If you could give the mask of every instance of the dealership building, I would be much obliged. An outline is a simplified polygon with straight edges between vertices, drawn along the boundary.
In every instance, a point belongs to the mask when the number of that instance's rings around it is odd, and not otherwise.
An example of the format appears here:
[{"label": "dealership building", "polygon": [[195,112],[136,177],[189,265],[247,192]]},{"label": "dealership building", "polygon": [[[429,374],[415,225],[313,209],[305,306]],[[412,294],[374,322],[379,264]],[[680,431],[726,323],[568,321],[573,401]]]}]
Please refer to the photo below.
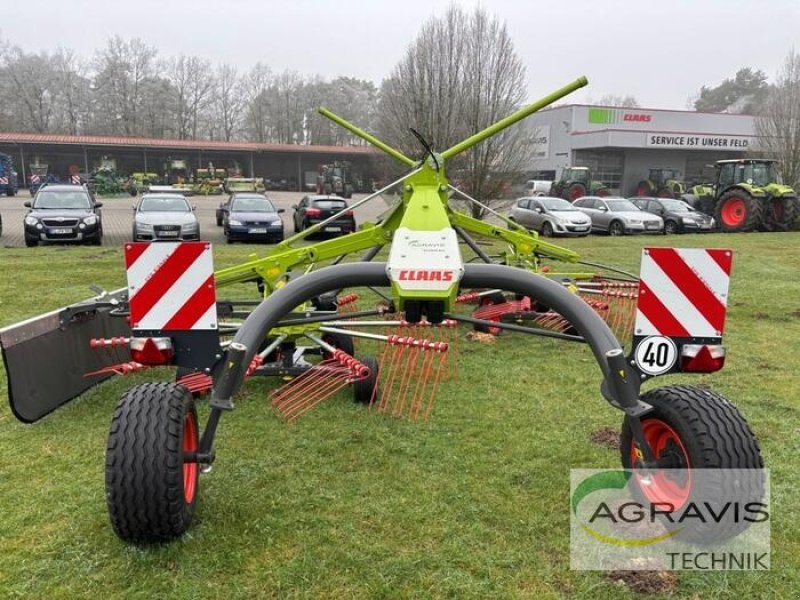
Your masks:
[{"label": "dealership building", "polygon": [[617,194],[630,196],[640,180],[646,179],[650,168],[673,168],[683,173],[684,181],[692,185],[713,179],[713,163],[718,160],[744,157],[756,142],[754,117],[745,115],[635,108],[605,107],[582,105],[564,105],[535,113],[527,120],[536,149],[536,158],[533,167],[536,179],[556,179],[563,168],[570,166],[584,166],[592,169],[593,179],[604,182]]}]

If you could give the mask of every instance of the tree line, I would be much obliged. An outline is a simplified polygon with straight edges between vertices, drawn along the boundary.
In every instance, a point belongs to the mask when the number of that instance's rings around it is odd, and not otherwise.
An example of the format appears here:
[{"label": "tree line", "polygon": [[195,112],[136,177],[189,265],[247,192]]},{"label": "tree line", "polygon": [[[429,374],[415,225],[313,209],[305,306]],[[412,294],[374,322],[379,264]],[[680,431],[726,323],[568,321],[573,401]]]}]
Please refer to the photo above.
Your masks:
[{"label": "tree line", "polygon": [[315,113],[316,108],[323,103],[339,114],[368,128],[375,126],[377,88],[372,82],[343,76],[329,81],[319,76],[303,76],[293,71],[276,72],[261,62],[245,72],[230,64],[213,64],[208,60],[194,56],[161,57],[155,48],[136,38],[127,40],[115,35],[88,60],[65,48],[50,52],[31,53],[5,42],[0,44],[0,129],[8,131],[69,134],[134,136],[175,139],[240,140],[268,143],[358,144],[362,142]]},{"label": "tree line", "polygon": [[[525,69],[503,22],[478,6],[470,13],[452,4],[443,15],[426,21],[404,55],[380,85],[346,76],[327,81],[319,75],[305,76],[290,70],[276,72],[261,62],[247,70],[193,56],[160,57],[157,49],[136,38],[113,37],[88,60],[67,49],[32,54],[0,39],[0,131],[133,136],[180,139],[243,140],[265,143],[346,145],[365,143],[315,112],[321,104],[413,157],[423,154],[419,139],[408,130],[412,125],[433,148],[443,150],[519,108],[525,101]],[[765,151],[778,159],[785,182],[798,185],[800,176],[800,53],[792,49],[773,85],[762,71],[746,67],[716,86],[703,86],[688,102],[697,111],[750,113],[756,116],[756,132]],[[492,198],[503,175],[532,168],[533,137],[529,128],[514,127],[479,145],[449,165],[450,176],[476,197]],[[599,104],[638,107],[633,96],[604,95]]]}]

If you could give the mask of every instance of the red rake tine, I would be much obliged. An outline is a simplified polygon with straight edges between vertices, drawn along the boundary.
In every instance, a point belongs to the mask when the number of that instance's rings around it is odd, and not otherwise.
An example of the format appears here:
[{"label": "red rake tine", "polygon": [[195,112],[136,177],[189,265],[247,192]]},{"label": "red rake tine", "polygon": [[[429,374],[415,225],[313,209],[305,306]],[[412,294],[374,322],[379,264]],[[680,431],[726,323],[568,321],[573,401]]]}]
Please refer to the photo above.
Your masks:
[{"label": "red rake tine", "polygon": [[424,393],[427,388],[431,373],[431,366],[434,356],[434,352],[430,350],[424,350],[422,354],[422,364],[418,378],[416,388],[409,409],[409,417],[411,421],[416,420],[423,399]]},{"label": "red rake tine", "polygon": [[403,369],[401,383],[396,400],[393,407],[392,414],[396,416],[402,416],[410,382],[416,374],[419,358],[420,348],[417,346],[411,346],[408,351],[405,363],[406,368]]},{"label": "red rake tine", "polygon": [[308,412],[323,401],[328,399],[341,389],[347,385],[347,380],[331,379],[323,386],[316,390],[314,397],[307,397],[300,402],[288,406],[284,406],[284,410],[281,411],[284,416],[290,422],[295,420]]},{"label": "red rake tine", "polygon": [[330,397],[347,384],[348,380],[341,371],[336,374],[327,369],[314,372],[316,366],[303,374],[304,380],[298,385],[291,385],[301,378],[294,380],[282,388],[280,393],[272,398],[273,405],[290,421],[307,412],[324,400]]},{"label": "red rake tine", "polygon": [[320,363],[278,389],[273,391],[271,395],[271,401],[275,406],[279,406],[288,398],[292,398],[314,388],[317,383],[333,376],[330,370],[331,364],[325,365]]},{"label": "red rake tine", "polygon": [[429,402],[422,420],[427,421],[432,408],[435,397],[441,378],[441,373],[445,366],[447,358],[447,353],[442,351],[438,366],[435,373],[429,394]]},{"label": "red rake tine", "polygon": [[[388,347],[393,349],[386,377],[387,381],[383,388],[381,396],[381,401],[377,408],[377,412],[385,412],[390,397],[394,394],[395,380],[397,379],[399,368],[399,364],[401,364],[403,355],[405,354],[406,346],[398,344]],[[398,339],[407,339],[401,337]]]}]

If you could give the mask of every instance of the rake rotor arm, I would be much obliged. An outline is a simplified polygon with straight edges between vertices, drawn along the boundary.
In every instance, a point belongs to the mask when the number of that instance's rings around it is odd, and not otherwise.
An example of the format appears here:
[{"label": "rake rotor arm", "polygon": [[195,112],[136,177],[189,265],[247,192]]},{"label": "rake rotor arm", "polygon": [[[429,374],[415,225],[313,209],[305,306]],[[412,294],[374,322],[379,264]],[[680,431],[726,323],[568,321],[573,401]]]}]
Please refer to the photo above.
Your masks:
[{"label": "rake rotor arm", "polygon": [[570,250],[544,241],[525,231],[513,231],[504,227],[494,225],[479,220],[457,211],[449,211],[448,215],[452,225],[473,233],[492,239],[502,240],[514,245],[518,253],[522,255],[538,254],[566,262],[577,263],[580,255]]},{"label": "rake rotor arm", "polygon": [[558,100],[578,89],[587,85],[588,81],[585,76],[581,76],[572,82],[531,104],[517,111],[441,153],[443,159],[448,159],[468,149],[487,138],[492,136],[520,120]]},{"label": "rake rotor arm", "polygon": [[380,223],[375,226],[366,226],[361,230],[348,235],[302,247],[292,248],[238,265],[220,270],[215,273],[216,286],[221,286],[243,282],[263,280],[269,289],[274,288],[274,282],[295,267],[333,259],[346,254],[367,250],[376,246],[385,244],[391,239],[391,233],[386,231]]},{"label": "rake rotor arm", "polygon": [[[636,376],[621,376],[609,366],[608,355],[621,350],[621,345],[602,318],[588,305],[561,285],[544,277],[517,268],[498,265],[467,265],[461,284],[467,287],[493,287],[535,297],[564,316],[591,347],[606,384],[601,388],[606,398],[615,405],[626,410],[642,409],[642,403],[638,399],[640,385]],[[261,343],[284,315],[306,300],[334,288],[365,286],[386,286],[389,282],[384,263],[348,263],[327,267],[295,279],[269,296],[251,313],[235,336],[233,341],[248,348],[242,362],[249,364]],[[216,383],[213,397],[231,399],[241,385],[244,378],[226,377],[219,371],[214,378]],[[223,371],[231,368],[226,361],[220,361],[218,369]]]},{"label": "rake rotor arm", "polygon": [[319,113],[364,140],[401,162],[412,167],[416,165],[416,161],[406,156],[402,153],[368,133],[340,117],[325,107],[318,108]]}]

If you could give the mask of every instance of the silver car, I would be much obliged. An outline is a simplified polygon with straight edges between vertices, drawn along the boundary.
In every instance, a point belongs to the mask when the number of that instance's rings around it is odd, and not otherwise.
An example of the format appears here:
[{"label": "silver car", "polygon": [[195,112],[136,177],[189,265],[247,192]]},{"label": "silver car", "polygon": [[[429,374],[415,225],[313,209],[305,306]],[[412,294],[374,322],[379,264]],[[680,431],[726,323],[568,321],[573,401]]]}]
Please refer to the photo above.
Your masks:
[{"label": "silver car", "polygon": [[133,236],[133,241],[178,240],[200,240],[200,235],[199,221],[195,213],[195,208],[189,204],[183,195],[166,193],[143,194],[138,204],[134,207]]},{"label": "silver car", "polygon": [[619,197],[610,197],[584,196],[574,201],[573,205],[588,215],[591,219],[593,232],[606,232],[610,235],[622,235],[632,233],[663,233],[664,222],[660,217],[641,210],[629,200]]},{"label": "silver car", "polygon": [[585,236],[589,234],[591,229],[591,219],[584,213],[562,198],[542,196],[544,197],[526,197],[518,199],[512,208],[509,218],[528,229],[537,231],[543,236],[548,237],[556,235],[563,236]]}]

